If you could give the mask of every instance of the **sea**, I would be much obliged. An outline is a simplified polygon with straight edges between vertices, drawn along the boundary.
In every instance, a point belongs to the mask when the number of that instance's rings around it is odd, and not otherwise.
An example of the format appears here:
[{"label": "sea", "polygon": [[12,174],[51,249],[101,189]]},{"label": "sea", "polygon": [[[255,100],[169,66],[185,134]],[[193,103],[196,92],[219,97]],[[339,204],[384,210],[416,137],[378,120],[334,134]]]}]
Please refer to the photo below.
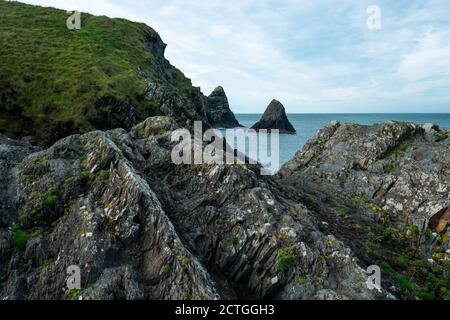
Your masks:
[{"label": "sea", "polygon": [[[383,123],[390,120],[408,122],[419,124],[433,123],[438,125],[441,129],[450,130],[450,113],[442,114],[288,114],[288,118],[297,131],[296,135],[280,135],[279,142],[279,159],[275,163],[267,164],[261,159],[257,159],[273,172],[277,172],[279,168],[293,157],[298,150],[302,149],[307,142],[316,135],[319,130],[328,125],[332,121],[336,120],[342,123],[354,123],[364,125],[370,125],[379,123]],[[236,117],[240,124],[244,126],[245,131],[261,119],[262,114],[236,114]],[[245,147],[235,144],[238,150],[248,155],[249,153],[249,146],[247,142]],[[268,141],[271,141],[269,136]]]}]

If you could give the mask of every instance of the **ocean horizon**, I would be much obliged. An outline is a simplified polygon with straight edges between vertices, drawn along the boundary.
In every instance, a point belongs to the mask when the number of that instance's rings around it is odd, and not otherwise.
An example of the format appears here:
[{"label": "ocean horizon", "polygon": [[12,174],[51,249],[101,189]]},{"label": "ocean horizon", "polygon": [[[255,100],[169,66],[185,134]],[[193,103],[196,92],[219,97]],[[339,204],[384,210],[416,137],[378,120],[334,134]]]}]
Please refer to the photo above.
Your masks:
[{"label": "ocean horizon", "polygon": [[[318,131],[326,126],[331,122],[336,120],[342,123],[353,123],[363,125],[371,125],[388,121],[394,121],[411,122],[417,124],[433,123],[445,130],[450,130],[450,113],[295,113],[291,113],[287,115],[297,132],[295,135],[280,135],[280,159],[279,166],[270,169],[276,171],[296,154],[296,152],[303,148],[306,143],[315,136]],[[262,114],[250,113],[237,113],[235,115],[240,124],[244,126],[247,130],[261,119]],[[248,144],[246,150],[238,149],[248,155]]]}]

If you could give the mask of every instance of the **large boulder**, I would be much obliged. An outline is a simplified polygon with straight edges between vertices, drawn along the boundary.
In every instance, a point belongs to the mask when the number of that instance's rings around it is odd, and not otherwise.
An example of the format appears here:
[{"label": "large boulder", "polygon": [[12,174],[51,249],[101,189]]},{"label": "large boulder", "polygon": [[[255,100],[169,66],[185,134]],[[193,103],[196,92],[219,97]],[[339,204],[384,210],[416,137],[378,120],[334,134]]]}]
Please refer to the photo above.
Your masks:
[{"label": "large boulder", "polygon": [[284,106],[277,100],[273,100],[267,108],[260,121],[254,125],[251,129],[256,131],[263,130],[270,130],[277,129],[282,134],[295,134],[296,130],[289,121],[286,114]]}]

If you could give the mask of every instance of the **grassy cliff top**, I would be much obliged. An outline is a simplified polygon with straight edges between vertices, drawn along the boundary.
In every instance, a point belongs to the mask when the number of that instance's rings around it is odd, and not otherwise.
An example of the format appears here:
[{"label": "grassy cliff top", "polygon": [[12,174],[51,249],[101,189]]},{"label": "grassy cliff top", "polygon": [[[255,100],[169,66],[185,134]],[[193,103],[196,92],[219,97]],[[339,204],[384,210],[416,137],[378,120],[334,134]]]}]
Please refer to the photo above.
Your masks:
[{"label": "grassy cliff top", "polygon": [[72,31],[67,28],[66,21],[70,15],[65,11],[0,0],[0,131],[12,137],[31,136],[33,141],[39,144],[48,144],[68,134],[88,131],[94,129],[104,129],[126,126],[123,114],[116,114],[117,110],[123,111],[131,106],[137,115],[136,121],[160,113],[160,102],[154,101],[145,94],[148,81],[164,83],[182,97],[189,97],[199,92],[181,72],[170,65],[163,57],[165,45],[156,32],[146,25],[125,20],[82,14],[82,29]]}]

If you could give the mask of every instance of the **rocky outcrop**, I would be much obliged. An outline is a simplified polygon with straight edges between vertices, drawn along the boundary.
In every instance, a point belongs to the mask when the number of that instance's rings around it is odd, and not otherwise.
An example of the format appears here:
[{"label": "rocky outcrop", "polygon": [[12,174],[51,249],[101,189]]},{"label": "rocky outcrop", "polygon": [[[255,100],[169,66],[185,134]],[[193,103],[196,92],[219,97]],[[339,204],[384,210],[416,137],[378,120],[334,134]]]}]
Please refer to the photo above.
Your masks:
[{"label": "rocky outcrop", "polygon": [[[169,160],[172,148],[171,133],[178,125],[168,117],[150,118],[128,131],[121,129],[70,136],[41,151],[26,144],[1,137],[0,158],[2,181],[0,193],[2,198],[2,224],[0,228],[0,297],[7,299],[156,299],[274,298],[279,299],[371,299],[388,297],[386,292],[370,291],[366,285],[367,275],[347,245],[330,234],[321,232],[317,218],[302,202],[288,196],[272,177],[261,177],[259,166],[175,165]],[[67,269],[70,265],[81,268],[82,290],[66,290]]]},{"label": "rocky outcrop", "polygon": [[[46,147],[69,135],[97,130],[120,128],[130,130],[133,126],[151,116],[169,116],[181,126],[189,126],[194,121],[202,121],[205,127],[226,127],[239,125],[229,109],[225,94],[217,90],[208,98],[180,71],[165,58],[166,45],[156,31],[146,25],[125,20],[94,16],[83,13],[83,22],[90,34],[98,34],[87,41],[81,37],[73,39],[73,32],[61,28],[61,22],[68,18],[66,11],[37,7],[17,2],[0,1],[1,16],[0,29],[11,30],[3,39],[11,44],[1,52],[0,67],[0,132],[12,138],[27,137],[33,144]],[[12,36],[32,23],[33,29],[21,38],[34,50],[26,49]],[[40,60],[39,73],[28,61],[48,54],[59,58]],[[75,56],[78,62],[75,66],[60,57]],[[35,20],[30,17],[43,15],[49,17],[49,21]],[[54,32],[54,37],[47,37],[48,32]],[[71,46],[59,45],[71,42]]]},{"label": "rocky outcrop", "polygon": [[[85,15],[84,22],[92,32],[112,41],[82,41],[69,47],[75,56],[89,52],[90,57],[74,67],[57,58],[43,61],[39,74],[13,67],[13,62],[26,67],[27,54],[48,53],[53,41],[64,43],[72,32],[57,31],[53,39],[42,39],[53,20],[42,23],[34,19],[29,41],[35,50],[22,52],[23,47],[11,41],[0,62],[8,62],[0,71],[0,130],[37,141],[41,148],[0,135],[0,299],[92,299],[109,300],[134,299],[381,299],[450,299],[449,168],[449,134],[431,124],[422,126],[393,122],[373,126],[333,123],[319,132],[275,177],[261,176],[260,165],[175,165],[171,160],[173,131],[181,127],[190,128],[194,121],[203,121],[205,127],[232,127],[239,125],[230,110],[225,93],[219,86],[208,98],[164,58],[165,45],[155,31],[144,25],[121,20]],[[30,24],[35,8],[15,2],[0,2],[3,15],[1,22],[9,30]],[[255,129],[278,129],[283,133],[295,133],[280,102],[274,100]],[[383,268],[382,290],[368,290],[366,268],[375,263]],[[67,289],[68,269],[80,268],[82,288]],[[64,22],[67,17],[64,11],[42,8],[40,12]],[[53,78],[55,74],[72,75],[62,81]],[[83,81],[75,78],[78,74],[93,76]],[[50,99],[56,91],[58,99]]]},{"label": "rocky outcrop", "polygon": [[[72,136],[60,141],[49,149],[38,153],[33,153],[12,169],[15,183],[11,185],[17,195],[15,203],[6,214],[17,224],[14,228],[9,227],[1,229],[2,239],[2,275],[1,284],[2,297],[10,299],[49,299],[76,298],[86,292],[86,298],[103,299],[130,298],[182,299],[183,292],[188,292],[193,299],[213,299],[219,296],[207,272],[185,247],[162,208],[156,196],[125,156],[129,150],[120,150],[109,133],[93,132],[82,136]],[[67,268],[76,264],[81,270],[83,290],[63,291],[66,286]],[[113,134],[120,140],[124,132],[119,130]]]},{"label": "rocky outcrop", "polygon": [[289,162],[282,168],[280,175],[286,176],[298,171],[304,175],[330,183],[350,194],[382,204],[384,208],[390,212],[390,218],[406,225],[411,222],[424,230],[430,218],[450,205],[450,173],[447,160],[450,155],[450,141],[447,133],[436,127],[426,131],[427,126],[420,126],[408,123],[388,122],[383,124],[372,126],[333,123],[322,131],[313,139]]},{"label": "rocky outcrop", "polygon": [[231,110],[229,104],[228,99],[223,88],[219,86],[206,98],[206,102],[209,122],[216,128],[235,128],[241,126],[237,120],[236,120],[235,116]]},{"label": "rocky outcrop", "polygon": [[289,121],[286,114],[284,106],[277,100],[273,100],[267,108],[260,121],[254,125],[251,129],[256,131],[263,130],[270,130],[277,129],[282,134],[295,134],[296,130]]},{"label": "rocky outcrop", "polygon": [[[351,236],[356,244],[360,238],[363,247],[379,243],[380,247],[375,251],[364,248],[364,254],[385,265],[390,264],[404,270],[411,275],[415,264],[432,266],[441,272],[440,279],[449,279],[448,266],[450,259],[450,238],[448,209],[450,205],[450,169],[448,163],[450,152],[449,133],[441,130],[436,126],[394,122],[390,121],[383,124],[367,126],[334,122],[322,130],[280,170],[279,176],[282,182],[294,188],[316,208],[322,212],[329,211],[328,223],[334,226],[334,235],[340,233],[345,237]],[[442,296],[447,293],[437,288],[431,289],[426,293],[412,290],[414,295],[420,294],[426,298],[427,294]],[[426,278],[435,277],[424,267],[419,273],[418,283],[427,282]],[[364,221],[371,221],[371,227],[363,227]],[[390,267],[386,267],[392,275],[393,271]],[[443,280],[442,286],[446,286],[447,280]]]}]

